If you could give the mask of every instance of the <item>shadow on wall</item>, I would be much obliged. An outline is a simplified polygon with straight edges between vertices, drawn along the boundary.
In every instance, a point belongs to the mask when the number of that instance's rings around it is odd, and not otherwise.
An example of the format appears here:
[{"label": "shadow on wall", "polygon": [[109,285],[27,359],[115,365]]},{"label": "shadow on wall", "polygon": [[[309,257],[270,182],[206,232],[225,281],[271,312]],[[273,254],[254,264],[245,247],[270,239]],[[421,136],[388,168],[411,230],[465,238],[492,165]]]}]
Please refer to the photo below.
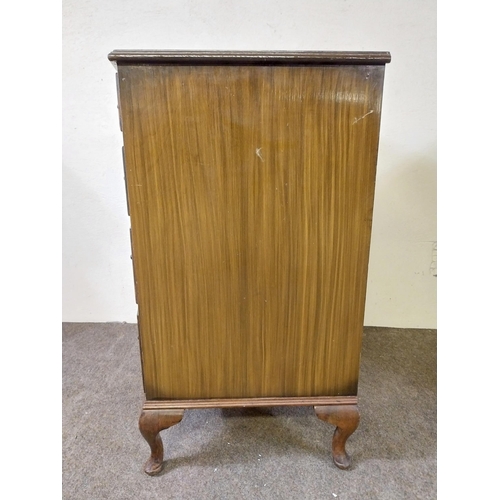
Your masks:
[{"label": "shadow on wall", "polygon": [[375,196],[375,202],[373,224],[373,233],[374,239],[395,240],[414,242],[421,242],[434,241],[436,233],[437,191],[437,167],[435,159],[435,143],[428,148],[428,154],[420,154],[413,156],[399,153],[393,146],[382,141],[379,150],[379,157]]},{"label": "shadow on wall", "polygon": [[436,239],[436,164],[431,147],[427,148],[428,153],[411,156],[400,153],[386,143],[381,142],[376,185],[365,317],[365,325],[378,326],[429,328],[436,328],[436,280],[437,252],[433,250]]}]

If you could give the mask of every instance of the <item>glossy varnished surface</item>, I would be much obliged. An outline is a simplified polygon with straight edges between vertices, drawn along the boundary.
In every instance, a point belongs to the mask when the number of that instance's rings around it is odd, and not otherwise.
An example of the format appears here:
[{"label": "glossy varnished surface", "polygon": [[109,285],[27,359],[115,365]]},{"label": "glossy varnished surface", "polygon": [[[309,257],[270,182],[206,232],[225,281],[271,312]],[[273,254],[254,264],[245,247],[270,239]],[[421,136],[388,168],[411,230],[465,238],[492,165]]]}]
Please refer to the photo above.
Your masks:
[{"label": "glossy varnished surface", "polygon": [[147,398],[184,399],[356,395],[357,388],[380,114],[383,66],[183,66],[118,64],[136,288],[139,310],[144,382]]}]

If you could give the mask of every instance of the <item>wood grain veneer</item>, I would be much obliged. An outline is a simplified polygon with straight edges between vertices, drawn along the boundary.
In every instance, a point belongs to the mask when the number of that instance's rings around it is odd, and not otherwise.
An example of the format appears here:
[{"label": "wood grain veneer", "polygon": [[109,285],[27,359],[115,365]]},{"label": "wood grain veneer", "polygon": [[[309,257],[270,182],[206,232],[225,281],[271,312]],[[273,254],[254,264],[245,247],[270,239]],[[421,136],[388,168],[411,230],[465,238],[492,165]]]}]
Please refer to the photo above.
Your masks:
[{"label": "wood grain veneer", "polygon": [[384,67],[381,63],[346,65],[190,65],[146,64],[128,59],[126,64],[117,64],[131,227],[136,295],[138,304],[144,385],[147,399],[177,399],[340,396],[356,395],[364,310]]},{"label": "wood grain veneer", "polygon": [[238,52],[114,51],[108,56],[118,69],[120,123],[124,138],[124,162],[128,212],[130,216],[134,271],[145,400],[138,427],[152,450],[144,471],[155,476],[163,469],[163,447],[160,432],[180,422],[185,409],[194,408],[312,405],[319,418],[337,427],[331,441],[334,464],[344,470],[352,463],[344,445],[359,423],[357,391],[384,69],[391,56],[386,52]]}]

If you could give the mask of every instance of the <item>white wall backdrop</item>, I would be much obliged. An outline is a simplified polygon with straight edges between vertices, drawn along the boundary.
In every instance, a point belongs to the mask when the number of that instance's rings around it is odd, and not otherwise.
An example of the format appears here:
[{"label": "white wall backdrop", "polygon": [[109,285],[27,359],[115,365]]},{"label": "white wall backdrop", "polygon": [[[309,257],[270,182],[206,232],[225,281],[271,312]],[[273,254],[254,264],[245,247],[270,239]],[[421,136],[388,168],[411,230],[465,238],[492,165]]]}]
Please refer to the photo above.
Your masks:
[{"label": "white wall backdrop", "polygon": [[122,137],[119,130],[114,70],[106,55],[113,49],[313,50],[354,50],[391,51],[392,59],[386,70],[365,325],[377,326],[436,328],[436,283],[433,244],[436,238],[436,0],[255,0],[251,1],[217,0],[181,1],[153,0],[63,0],[63,322],[136,321],[136,313],[130,256],[129,230],[121,156]]}]

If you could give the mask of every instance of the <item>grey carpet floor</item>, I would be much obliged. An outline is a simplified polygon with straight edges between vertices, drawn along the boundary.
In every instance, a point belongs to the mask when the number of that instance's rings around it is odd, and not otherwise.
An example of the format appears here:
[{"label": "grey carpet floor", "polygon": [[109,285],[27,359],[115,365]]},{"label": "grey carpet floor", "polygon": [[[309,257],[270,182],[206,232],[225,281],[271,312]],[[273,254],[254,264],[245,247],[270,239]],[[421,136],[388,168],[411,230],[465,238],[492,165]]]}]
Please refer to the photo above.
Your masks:
[{"label": "grey carpet floor", "polygon": [[341,500],[388,499],[435,499],[436,492],[436,330],[365,328],[359,390],[360,425],[347,443],[347,449],[353,458],[352,468],[344,472],[334,467],[331,456],[331,440],[334,428],[315,417],[312,407],[283,408],[187,410],[181,423],[162,432],[166,464],[160,476],[150,477],[143,473],[142,467],[149,454],[148,446],[139,433],[137,424],[143,398],[136,325],[116,323],[63,323],[63,407],[62,466],[63,496],[65,500],[220,499],[335,499]]}]

